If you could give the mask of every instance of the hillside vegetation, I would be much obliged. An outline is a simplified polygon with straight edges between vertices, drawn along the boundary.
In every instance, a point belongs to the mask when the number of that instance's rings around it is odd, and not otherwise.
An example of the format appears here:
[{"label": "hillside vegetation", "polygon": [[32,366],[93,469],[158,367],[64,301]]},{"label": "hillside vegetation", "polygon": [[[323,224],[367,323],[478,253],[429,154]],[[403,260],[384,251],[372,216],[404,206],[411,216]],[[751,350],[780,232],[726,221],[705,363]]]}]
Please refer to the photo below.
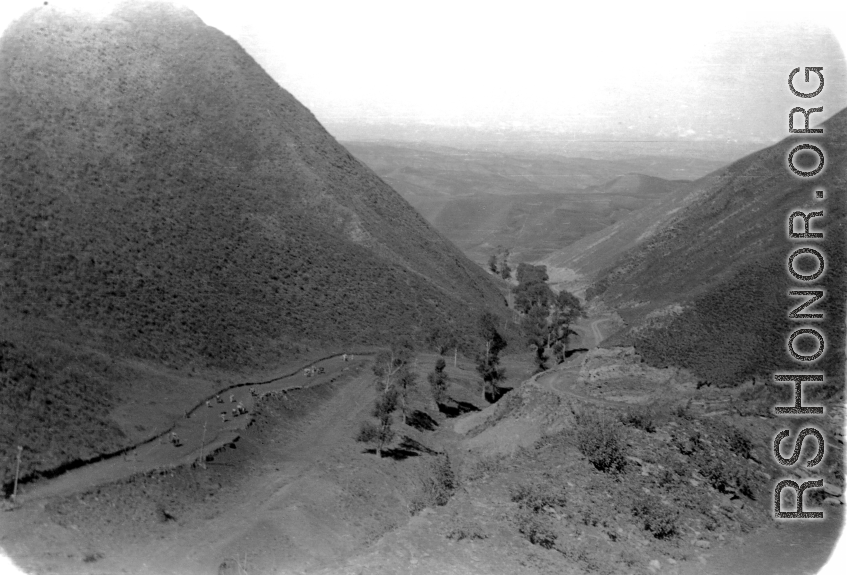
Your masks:
[{"label": "hillside vegetation", "polygon": [[[815,139],[827,154],[827,168],[816,178],[802,179],[791,174],[785,162],[789,149],[810,138],[793,137],[744,158],[694,184],[703,188],[691,205],[680,211],[655,235],[631,251],[601,275],[588,293],[615,307],[633,329],[609,340],[606,346],[632,342],[647,362],[655,366],[676,365],[689,368],[708,382],[731,386],[755,376],[769,377],[773,371],[793,366],[784,346],[787,336],[802,323],[788,319],[788,313],[803,301],[788,295],[788,289],[807,289],[802,282],[791,280],[786,267],[787,256],[801,245],[820,245],[827,258],[826,272],[814,285],[826,289],[826,298],[816,306],[826,314],[825,332],[830,342],[824,358],[813,366],[826,373],[831,384],[827,393],[834,393],[843,386],[845,297],[845,210],[838,193],[845,185],[844,161],[847,144],[847,111],[842,111],[824,124],[825,133]],[[825,230],[824,240],[792,241],[787,236],[788,215],[796,210],[824,210],[825,217],[812,219],[812,229]],[[814,191],[825,190],[825,200],[815,200]]]},{"label": "hillside vegetation", "polygon": [[[277,85],[237,43],[184,10],[157,4],[126,4],[117,12],[100,20],[44,6],[29,12],[7,29],[0,46],[0,320],[21,330],[2,330],[3,406],[29,405],[27,413],[43,412],[50,397],[31,390],[46,387],[84,406],[50,422],[24,417],[0,435],[2,466],[10,462],[14,444],[24,444],[30,463],[50,451],[61,461],[87,454],[76,434],[60,447],[36,438],[35,427],[61,435],[72,427],[100,426],[103,446],[119,440],[107,414],[122,395],[109,386],[128,385],[132,375],[99,379],[92,354],[139,359],[173,368],[192,366],[247,372],[274,366],[310,347],[389,343],[405,333],[420,341],[436,325],[471,332],[478,313],[505,308],[497,287],[393,190],[340,146],[296,99]],[[49,346],[65,350],[73,376],[48,366]]]}]

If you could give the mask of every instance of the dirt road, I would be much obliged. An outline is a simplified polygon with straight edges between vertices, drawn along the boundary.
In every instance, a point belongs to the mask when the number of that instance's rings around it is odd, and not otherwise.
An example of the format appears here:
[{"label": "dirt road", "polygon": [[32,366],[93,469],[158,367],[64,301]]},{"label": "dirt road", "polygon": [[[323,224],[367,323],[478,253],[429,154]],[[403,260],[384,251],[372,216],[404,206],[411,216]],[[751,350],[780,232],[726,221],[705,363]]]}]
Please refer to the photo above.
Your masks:
[{"label": "dirt road", "polygon": [[[67,472],[54,478],[19,487],[18,502],[22,504],[38,499],[89,489],[95,486],[125,478],[148,470],[191,463],[213,450],[234,440],[249,422],[256,398],[250,393],[252,388],[258,395],[289,391],[333,381],[344,373],[367,361],[368,357],[359,354],[350,361],[344,361],[341,354],[312,364],[325,370],[323,374],[306,377],[301,369],[295,373],[263,383],[244,384],[221,393],[222,404],[212,399],[208,407],[203,403],[177,421],[154,440],[140,444],[123,454],[108,458]],[[231,411],[240,403],[246,408],[247,414],[235,415]],[[181,443],[176,447],[170,440],[170,432],[176,433]]]},{"label": "dirt road", "polygon": [[[542,386],[559,395],[572,397],[584,402],[611,405],[626,405],[626,404],[598,398],[584,393],[577,388],[578,377],[587,357],[587,353],[581,352],[573,354],[561,364],[534,376],[535,381]],[[610,320],[610,317],[601,317],[586,324],[577,324],[576,328],[583,328],[580,340],[580,347],[588,351],[597,347],[604,337],[598,326],[602,323]]]}]

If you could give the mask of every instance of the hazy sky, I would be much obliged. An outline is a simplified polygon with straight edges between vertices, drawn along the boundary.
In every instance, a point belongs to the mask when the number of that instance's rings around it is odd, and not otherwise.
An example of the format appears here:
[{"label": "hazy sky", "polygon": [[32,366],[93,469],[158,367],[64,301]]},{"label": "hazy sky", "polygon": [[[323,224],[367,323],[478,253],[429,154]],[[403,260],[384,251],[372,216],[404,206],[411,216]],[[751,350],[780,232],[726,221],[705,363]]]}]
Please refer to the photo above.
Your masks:
[{"label": "hazy sky", "polygon": [[[847,106],[847,81],[842,46],[847,46],[847,1],[795,2],[701,2],[696,6],[680,2],[560,2],[428,1],[311,0],[307,2],[184,0],[204,21],[237,39],[281,85],[291,92],[325,123],[348,121],[528,128],[579,133],[589,131],[617,134],[620,138],[649,136],[770,141],[786,136],[787,110],[807,102],[792,96],[785,85],[789,71],[796,66],[824,66],[826,89],[814,104],[824,106],[825,117]],[[0,27],[16,13],[44,2],[1,0]],[[102,8],[109,1],[51,0],[50,5]]]}]

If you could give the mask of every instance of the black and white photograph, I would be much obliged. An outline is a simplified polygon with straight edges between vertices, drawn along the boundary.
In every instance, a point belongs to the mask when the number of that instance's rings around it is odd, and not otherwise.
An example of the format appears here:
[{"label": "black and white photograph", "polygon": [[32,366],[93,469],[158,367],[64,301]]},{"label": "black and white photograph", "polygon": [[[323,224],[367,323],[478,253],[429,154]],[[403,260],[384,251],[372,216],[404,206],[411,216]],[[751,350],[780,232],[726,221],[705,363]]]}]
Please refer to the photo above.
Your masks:
[{"label": "black and white photograph", "polygon": [[843,542],[847,251],[847,3],[726,0],[702,3],[663,2],[296,0],[0,0],[0,575],[833,575],[847,573],[847,544]]}]

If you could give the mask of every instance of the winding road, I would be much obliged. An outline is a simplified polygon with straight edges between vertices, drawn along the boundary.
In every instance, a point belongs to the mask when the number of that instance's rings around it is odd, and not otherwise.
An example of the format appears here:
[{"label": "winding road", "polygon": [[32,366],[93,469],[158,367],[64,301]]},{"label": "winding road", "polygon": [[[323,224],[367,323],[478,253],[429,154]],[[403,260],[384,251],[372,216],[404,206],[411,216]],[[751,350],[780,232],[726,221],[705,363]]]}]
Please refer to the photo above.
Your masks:
[{"label": "winding road", "polygon": [[[589,354],[583,352],[578,355],[574,354],[560,364],[548,370],[535,375],[532,379],[540,385],[558,395],[571,397],[582,401],[602,405],[617,405],[624,406],[629,404],[590,396],[578,391],[577,386],[579,374]],[[595,349],[604,338],[598,324],[611,320],[611,317],[602,317],[592,321],[586,326],[582,326],[585,333],[582,337],[582,347],[589,350]],[[586,341],[589,331],[592,341]]]},{"label": "winding road", "polygon": [[[354,354],[352,361],[345,361],[340,354],[301,366],[293,373],[264,382],[238,384],[218,391],[224,403],[218,403],[212,395],[207,408],[206,399],[202,401],[183,418],[178,419],[171,427],[154,438],[137,444],[110,456],[69,471],[50,479],[45,479],[19,485],[17,503],[22,504],[38,499],[76,492],[126,478],[140,472],[192,463],[210,452],[237,439],[239,432],[248,425],[257,399],[264,395],[289,392],[334,381],[343,376],[356,373],[369,359],[369,354]],[[304,369],[312,366],[325,368],[323,374],[306,377]],[[233,416],[232,409],[240,403],[246,408],[247,414]],[[177,433],[181,445],[176,446],[170,440],[171,432]],[[256,398],[252,395],[251,388],[257,393]]]}]

